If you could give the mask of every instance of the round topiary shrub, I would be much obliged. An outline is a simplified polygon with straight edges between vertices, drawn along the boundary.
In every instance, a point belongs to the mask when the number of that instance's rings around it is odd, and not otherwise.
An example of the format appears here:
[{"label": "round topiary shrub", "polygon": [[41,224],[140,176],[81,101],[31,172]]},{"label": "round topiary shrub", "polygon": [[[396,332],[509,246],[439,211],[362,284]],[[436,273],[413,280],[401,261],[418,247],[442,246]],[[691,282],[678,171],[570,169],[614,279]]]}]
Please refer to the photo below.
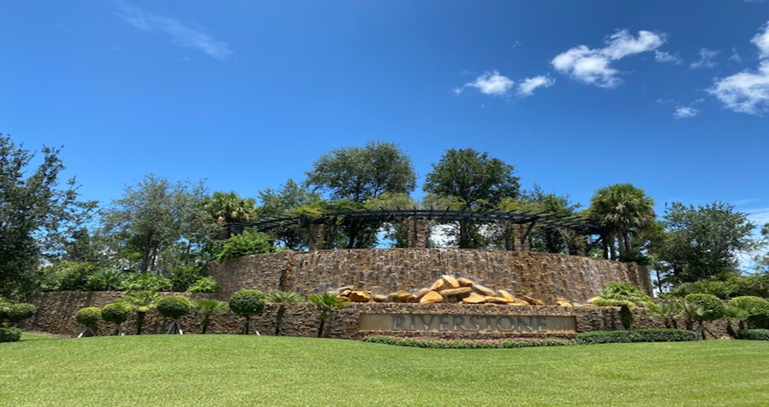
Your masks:
[{"label": "round topiary shrub", "polygon": [[702,312],[698,314],[697,318],[700,322],[707,321],[712,321],[721,318],[724,314],[724,305],[722,301],[714,295],[708,294],[690,294],[685,297],[686,302],[694,306],[699,308]]},{"label": "round topiary shrub", "polygon": [[159,299],[156,306],[157,309],[160,314],[166,317],[177,319],[189,313],[192,308],[192,305],[188,298],[181,296],[167,296]]},{"label": "round topiary shrub", "polygon": [[737,308],[746,312],[748,316],[748,321],[754,326],[761,328],[766,328],[769,324],[769,301],[759,297],[753,296],[740,296],[732,299],[729,303],[730,306]]},{"label": "round topiary shrub", "polygon": [[244,334],[248,333],[251,316],[263,313],[266,297],[265,293],[257,290],[252,290],[244,289],[236,292],[230,297],[229,306],[232,311],[237,314],[245,317],[246,321],[244,329]]},{"label": "round topiary shrub", "polygon": [[130,310],[125,305],[118,303],[112,303],[103,307],[101,311],[101,317],[104,321],[117,324],[121,324],[129,318],[130,314]]},{"label": "round topiary shrub", "polygon": [[87,327],[93,327],[102,319],[101,309],[97,307],[88,307],[82,309],[76,313],[75,318],[78,323]]},{"label": "round topiary shrub", "polygon": [[19,328],[4,328],[0,327],[0,343],[7,342],[16,342],[20,340],[22,332]]},{"label": "round topiary shrub", "polygon": [[10,306],[6,315],[7,319],[13,322],[18,322],[33,317],[37,311],[36,308],[33,304],[25,303],[18,303]]}]

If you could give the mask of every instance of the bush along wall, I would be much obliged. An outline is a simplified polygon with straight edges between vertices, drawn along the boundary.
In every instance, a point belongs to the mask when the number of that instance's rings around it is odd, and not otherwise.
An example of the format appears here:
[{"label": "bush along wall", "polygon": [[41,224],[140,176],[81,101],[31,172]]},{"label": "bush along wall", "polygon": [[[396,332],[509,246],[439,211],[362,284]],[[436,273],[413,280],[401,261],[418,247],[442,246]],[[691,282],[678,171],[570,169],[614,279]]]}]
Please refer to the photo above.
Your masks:
[{"label": "bush along wall", "polygon": [[665,342],[694,341],[699,340],[700,336],[697,332],[674,329],[636,329],[637,330],[601,331],[589,332],[578,334],[575,339],[576,344],[592,344],[615,343],[650,342]]},{"label": "bush along wall", "polygon": [[769,340],[769,329],[746,329],[738,331],[738,338],[748,340]]},{"label": "bush along wall", "polygon": [[437,349],[502,349],[532,347],[571,345],[570,341],[555,339],[458,339],[454,340],[448,339],[422,338],[409,338],[389,336],[368,336],[363,339],[364,342],[401,346]]}]

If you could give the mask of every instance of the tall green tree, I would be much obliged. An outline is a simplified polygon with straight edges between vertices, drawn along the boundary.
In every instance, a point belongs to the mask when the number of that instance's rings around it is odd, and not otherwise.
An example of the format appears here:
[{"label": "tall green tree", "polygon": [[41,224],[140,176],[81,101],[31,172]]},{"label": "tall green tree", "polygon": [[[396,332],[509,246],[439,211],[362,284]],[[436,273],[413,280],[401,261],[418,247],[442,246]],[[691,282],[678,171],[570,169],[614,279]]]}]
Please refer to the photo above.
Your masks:
[{"label": "tall green tree", "polygon": [[35,153],[16,145],[10,136],[0,133],[0,296],[15,298],[23,297],[37,290],[42,277],[38,266],[43,256],[56,257],[63,253],[64,245],[75,230],[90,219],[90,213],[97,203],[80,201],[75,178],[66,181],[64,186],[60,186],[61,181],[60,174],[65,168],[59,156],[61,150],[49,147],[42,147],[40,164],[35,169],[30,162],[36,157]]},{"label": "tall green tree", "polygon": [[207,212],[218,221],[221,223],[244,222],[250,221],[254,219],[256,213],[255,200],[250,198],[242,198],[233,191],[227,192],[216,191],[204,200],[203,204]]},{"label": "tall green tree", "polygon": [[707,279],[717,279],[722,280],[739,273],[738,257],[740,253],[749,253],[761,244],[751,235],[756,226],[749,220],[746,213],[735,211],[734,206],[720,202],[716,202],[702,206],[687,206],[677,201],[666,206],[665,218],[666,232],[663,240],[653,248],[654,255],[667,265],[668,274],[665,278],[673,285]]},{"label": "tall green tree", "polygon": [[632,251],[640,242],[633,242],[632,238],[644,230],[653,227],[656,217],[654,210],[654,201],[646,195],[643,190],[630,184],[616,184],[597,190],[591,199],[591,204],[588,209],[588,213],[591,220],[605,229],[608,233],[603,238],[606,257],[616,258],[617,251],[621,259]]},{"label": "tall green tree", "polygon": [[216,224],[204,206],[207,191],[202,182],[194,183],[187,181],[171,184],[168,180],[149,174],[137,186],[127,186],[122,197],[113,201],[111,206],[102,211],[103,228],[101,232],[107,238],[113,251],[119,257],[132,263],[138,263],[137,267],[140,272],[172,269],[181,265],[194,265],[203,255],[203,249],[217,230]]},{"label": "tall green tree", "polygon": [[[274,218],[294,216],[297,208],[320,201],[320,194],[312,191],[306,186],[297,183],[291,179],[287,179],[289,180],[280,188],[276,190],[269,188],[259,192],[259,198],[261,205],[259,209],[259,215],[268,218]],[[291,225],[283,226],[273,229],[268,232],[273,238],[285,246],[293,250],[300,250],[308,246],[308,234],[306,229],[300,225]]]},{"label": "tall green tree", "polygon": [[[490,158],[486,152],[481,153],[471,149],[448,149],[438,163],[432,165],[433,169],[427,176],[423,189],[427,194],[443,198],[449,198],[458,200],[464,209],[477,210],[486,210],[494,208],[505,198],[517,198],[519,194],[519,178],[513,175],[514,167],[496,158]],[[458,247],[463,248],[478,247],[482,245],[481,237],[477,226],[467,221],[458,223]]]},{"label": "tall green tree", "polygon": [[368,143],[363,148],[357,147],[349,147],[333,150],[319,158],[314,164],[314,169],[307,173],[307,183],[314,188],[322,190],[330,194],[331,198],[341,200],[346,200],[357,203],[363,203],[369,199],[377,197],[385,192],[396,193],[410,193],[416,187],[416,176],[410,158],[394,143],[373,141]]}]

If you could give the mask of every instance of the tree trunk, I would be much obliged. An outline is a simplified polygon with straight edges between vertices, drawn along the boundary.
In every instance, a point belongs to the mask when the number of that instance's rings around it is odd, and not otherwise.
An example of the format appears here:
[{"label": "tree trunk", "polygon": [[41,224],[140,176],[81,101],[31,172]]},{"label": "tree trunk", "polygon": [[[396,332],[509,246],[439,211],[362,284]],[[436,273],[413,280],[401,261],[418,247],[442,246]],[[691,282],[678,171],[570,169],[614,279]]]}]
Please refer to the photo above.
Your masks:
[{"label": "tree trunk", "polygon": [[245,316],[246,320],[243,332],[244,335],[248,335],[249,331],[250,323],[250,316]]},{"label": "tree trunk", "polygon": [[137,335],[141,335],[144,322],[146,314],[146,312],[137,312],[136,327],[136,333]]},{"label": "tree trunk", "polygon": [[280,330],[282,322],[286,309],[285,305],[280,305],[276,316],[275,336],[279,336],[280,334]]},{"label": "tree trunk", "polygon": [[201,333],[206,335],[208,327],[210,323],[210,319],[209,316],[206,315],[203,320],[201,324],[202,329]]},{"label": "tree trunk", "polygon": [[317,338],[322,338],[325,323],[325,319],[321,319],[320,322],[318,331]]}]

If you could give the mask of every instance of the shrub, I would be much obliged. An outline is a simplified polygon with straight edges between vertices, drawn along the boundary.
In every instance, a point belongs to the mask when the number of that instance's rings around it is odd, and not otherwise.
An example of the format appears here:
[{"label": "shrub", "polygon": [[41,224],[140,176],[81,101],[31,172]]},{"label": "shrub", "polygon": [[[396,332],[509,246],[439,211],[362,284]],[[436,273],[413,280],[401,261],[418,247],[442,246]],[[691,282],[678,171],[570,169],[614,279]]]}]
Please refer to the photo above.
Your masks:
[{"label": "shrub", "polygon": [[247,334],[249,330],[250,320],[251,316],[263,313],[266,297],[262,291],[243,289],[236,292],[230,297],[229,306],[232,311],[237,314],[245,317],[246,319],[243,333]]},{"label": "shrub", "polygon": [[33,304],[25,303],[21,303],[17,304],[11,305],[6,313],[6,318],[12,322],[19,322],[26,319],[31,318],[37,312],[36,308]]},{"label": "shrub", "polygon": [[202,277],[200,274],[200,268],[198,267],[180,266],[172,274],[170,280],[172,284],[172,291],[177,292],[184,292],[199,281]]},{"label": "shrub", "polygon": [[16,342],[20,340],[22,332],[19,328],[8,328],[0,327],[0,343],[7,342]]},{"label": "shrub", "polygon": [[577,344],[625,343],[642,342],[666,342],[689,341],[695,341],[699,339],[699,335],[696,332],[676,329],[636,329],[634,330],[600,331],[581,333],[576,336],[575,340]]},{"label": "shrub", "polygon": [[160,314],[166,317],[177,319],[189,313],[192,308],[192,305],[188,298],[181,296],[167,296],[159,299],[156,306],[157,309]]},{"label": "shrub", "polygon": [[146,273],[137,273],[131,274],[124,280],[124,289],[128,291],[167,291],[172,288],[172,284],[169,279],[159,275],[145,272]]},{"label": "shrub", "polygon": [[101,316],[104,321],[116,324],[118,325],[123,323],[129,318],[130,314],[130,309],[125,305],[121,303],[112,303],[103,307],[101,311]]},{"label": "shrub", "polygon": [[629,307],[642,306],[649,306],[653,304],[652,300],[647,294],[631,283],[610,283],[600,294],[599,299],[594,302],[594,305],[601,306],[613,306],[620,307],[619,318],[625,329],[630,329],[634,321],[634,317]]},{"label": "shrub", "polygon": [[186,291],[190,293],[213,293],[218,291],[218,284],[213,277],[204,277],[197,280],[194,284],[189,287]]},{"label": "shrub", "polygon": [[697,314],[696,319],[701,322],[715,320],[721,318],[724,314],[724,305],[722,301],[714,295],[708,294],[690,294],[685,297],[686,302],[696,307],[701,311]]},{"label": "shrub", "polygon": [[220,301],[213,299],[197,299],[192,301],[194,309],[198,311],[203,315],[203,319],[201,323],[202,334],[206,333],[210,324],[210,318],[215,313],[222,312],[226,310],[228,306],[226,302]]},{"label": "shrub", "polygon": [[729,305],[745,312],[747,316],[747,320],[754,326],[762,328],[766,328],[769,320],[769,301],[755,296],[740,296],[730,300]]},{"label": "shrub", "polygon": [[512,339],[453,339],[416,338],[385,336],[370,336],[363,339],[364,342],[390,345],[437,349],[502,349],[532,347],[553,346],[562,346],[572,344],[569,341],[556,339],[524,339],[520,338]]},{"label": "shrub", "polygon": [[108,268],[108,269],[99,270],[89,276],[87,283],[87,289],[91,291],[107,291],[120,290],[123,288],[126,278],[126,273],[120,270]]},{"label": "shrub", "polygon": [[78,323],[87,327],[93,327],[102,319],[101,313],[101,309],[97,307],[88,307],[80,310],[76,313],[75,318]]},{"label": "shrub", "polygon": [[745,330],[739,330],[738,335],[739,339],[754,340],[769,340],[769,329],[747,329]]},{"label": "shrub", "polygon": [[721,281],[697,281],[699,282],[685,283],[680,285],[670,292],[672,295],[680,297],[685,297],[691,294],[710,294],[722,299],[728,299],[736,287],[731,282]]},{"label": "shrub", "polygon": [[268,253],[274,250],[270,242],[270,237],[263,233],[246,231],[241,234],[230,237],[225,242],[221,252],[217,254],[216,259],[221,260],[255,254],[259,254]]},{"label": "shrub", "polygon": [[89,290],[89,280],[98,270],[97,266],[85,263],[69,262],[64,263],[54,267],[59,267],[63,270],[60,271],[61,279],[58,285],[59,290],[68,291]]}]

